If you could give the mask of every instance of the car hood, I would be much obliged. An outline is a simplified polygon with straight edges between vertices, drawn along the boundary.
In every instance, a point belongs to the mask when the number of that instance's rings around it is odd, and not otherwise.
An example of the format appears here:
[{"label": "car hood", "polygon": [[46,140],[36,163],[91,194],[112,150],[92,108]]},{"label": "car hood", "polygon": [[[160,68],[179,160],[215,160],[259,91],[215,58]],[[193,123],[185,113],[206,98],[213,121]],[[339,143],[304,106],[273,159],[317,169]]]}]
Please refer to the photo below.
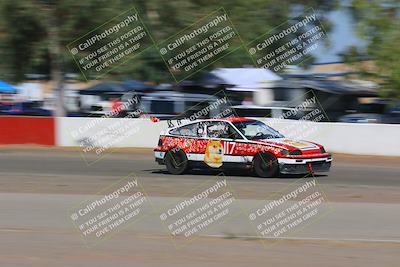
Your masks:
[{"label": "car hood", "polygon": [[320,147],[313,143],[307,141],[301,140],[297,140],[286,138],[276,138],[272,139],[267,139],[253,140],[255,141],[267,144],[271,144],[280,145],[284,147],[285,148],[289,148],[303,150],[307,150],[320,149],[318,148]]}]

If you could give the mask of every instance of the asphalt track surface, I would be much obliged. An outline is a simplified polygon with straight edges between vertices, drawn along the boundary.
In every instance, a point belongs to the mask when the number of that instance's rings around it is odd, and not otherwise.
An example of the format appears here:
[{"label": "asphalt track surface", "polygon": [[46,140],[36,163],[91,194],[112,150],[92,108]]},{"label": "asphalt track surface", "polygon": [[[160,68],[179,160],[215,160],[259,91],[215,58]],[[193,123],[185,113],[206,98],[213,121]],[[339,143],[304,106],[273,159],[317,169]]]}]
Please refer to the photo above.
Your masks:
[{"label": "asphalt track surface", "polygon": [[96,245],[88,247],[69,217],[71,208],[95,195],[125,177],[135,177],[145,190],[148,198],[158,210],[163,210],[167,202],[183,199],[184,195],[203,182],[223,177],[227,180],[242,206],[250,209],[260,201],[270,200],[271,196],[300,181],[311,181],[314,177],[288,176],[267,179],[255,177],[246,172],[231,171],[223,174],[211,171],[192,171],[188,174],[177,176],[167,174],[163,167],[155,163],[151,150],[136,150],[128,152],[110,153],[101,158],[91,155],[84,155],[76,151],[64,151],[57,149],[18,149],[5,147],[0,150],[0,266],[217,266],[242,266],[246,265],[261,266],[312,266],[316,265],[333,266],[398,266],[400,243],[400,167],[399,158],[383,158],[336,155],[329,175],[316,175],[315,179],[327,198],[324,205],[330,207],[330,212],[323,216],[319,220],[293,235],[262,240],[248,228],[246,219],[234,219],[200,235],[190,242],[184,236],[172,237],[160,225],[159,213],[147,208],[143,209],[149,216],[132,227],[128,227]]}]

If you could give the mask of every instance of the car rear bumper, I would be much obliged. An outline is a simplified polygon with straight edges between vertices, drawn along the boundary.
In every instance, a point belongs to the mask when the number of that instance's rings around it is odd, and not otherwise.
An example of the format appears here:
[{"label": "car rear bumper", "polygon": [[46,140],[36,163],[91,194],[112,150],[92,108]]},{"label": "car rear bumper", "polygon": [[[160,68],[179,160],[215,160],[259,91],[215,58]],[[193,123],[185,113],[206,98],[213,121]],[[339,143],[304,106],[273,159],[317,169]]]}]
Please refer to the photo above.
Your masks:
[{"label": "car rear bumper", "polygon": [[286,158],[278,158],[279,169],[282,174],[303,174],[315,172],[328,172],[331,166],[332,158],[330,155],[329,157],[317,158],[302,159]]},{"label": "car rear bumper", "polygon": [[160,151],[154,151],[155,160],[158,164],[163,165],[165,164],[164,157],[166,152]]}]

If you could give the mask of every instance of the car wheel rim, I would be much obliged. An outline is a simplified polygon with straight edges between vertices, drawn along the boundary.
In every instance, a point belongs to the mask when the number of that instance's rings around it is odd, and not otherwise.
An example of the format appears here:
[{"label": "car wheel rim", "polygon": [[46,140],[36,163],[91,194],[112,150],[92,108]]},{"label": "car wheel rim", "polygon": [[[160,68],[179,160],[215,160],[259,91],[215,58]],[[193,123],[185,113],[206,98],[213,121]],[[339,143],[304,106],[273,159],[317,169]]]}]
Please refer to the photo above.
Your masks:
[{"label": "car wheel rim", "polygon": [[173,167],[177,169],[182,165],[183,161],[182,157],[179,156],[175,154],[176,155],[172,156],[172,163]]},{"label": "car wheel rim", "polygon": [[261,169],[266,171],[270,171],[272,168],[273,163],[271,159],[267,160],[266,160],[262,158],[262,163],[259,165],[261,165]]}]

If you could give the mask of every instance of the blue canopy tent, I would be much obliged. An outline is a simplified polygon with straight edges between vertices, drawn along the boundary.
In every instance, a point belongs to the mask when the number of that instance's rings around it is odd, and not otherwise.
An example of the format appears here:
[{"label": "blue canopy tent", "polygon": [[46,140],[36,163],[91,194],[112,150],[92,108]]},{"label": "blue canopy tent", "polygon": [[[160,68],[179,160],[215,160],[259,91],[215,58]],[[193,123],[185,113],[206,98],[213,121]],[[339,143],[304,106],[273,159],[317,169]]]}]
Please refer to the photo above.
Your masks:
[{"label": "blue canopy tent", "polygon": [[13,86],[5,82],[0,80],[0,93],[17,93],[17,89]]}]

